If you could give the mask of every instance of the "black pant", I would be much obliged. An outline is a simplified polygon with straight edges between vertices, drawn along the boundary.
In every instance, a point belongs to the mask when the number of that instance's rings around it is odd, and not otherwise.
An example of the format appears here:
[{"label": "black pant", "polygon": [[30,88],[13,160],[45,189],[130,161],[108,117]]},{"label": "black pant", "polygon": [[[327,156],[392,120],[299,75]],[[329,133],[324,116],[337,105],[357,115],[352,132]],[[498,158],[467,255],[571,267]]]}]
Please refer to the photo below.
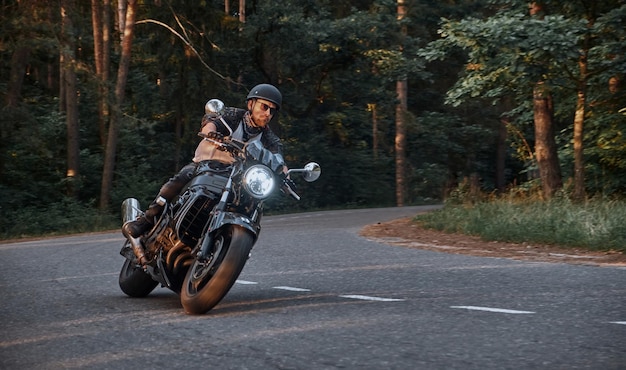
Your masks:
[{"label": "black pant", "polygon": [[145,213],[144,217],[149,223],[154,224],[163,211],[164,206],[158,204],[157,201],[160,197],[164,198],[169,203],[174,197],[178,195],[184,186],[195,176],[198,163],[193,162],[183,167],[176,175],[175,175],[168,180],[161,188],[156,198],[149,206]]}]

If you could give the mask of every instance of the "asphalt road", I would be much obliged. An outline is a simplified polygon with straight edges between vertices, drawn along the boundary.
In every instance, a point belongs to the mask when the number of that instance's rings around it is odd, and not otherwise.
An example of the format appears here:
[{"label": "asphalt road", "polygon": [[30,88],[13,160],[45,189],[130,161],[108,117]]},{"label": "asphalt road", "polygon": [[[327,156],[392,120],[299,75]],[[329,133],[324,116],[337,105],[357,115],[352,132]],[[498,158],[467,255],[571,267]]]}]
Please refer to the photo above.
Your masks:
[{"label": "asphalt road", "polygon": [[357,235],[362,225],[412,215],[423,208],[398,208],[321,212],[265,217],[262,234],[237,284],[214,310],[203,316],[184,315],[176,294],[160,287],[145,299],[126,298],[116,283],[123,260],[118,253],[123,239],[119,232],[0,244],[0,369],[448,369],[626,369],[626,269],[620,268],[514,261],[505,259],[472,257],[394,247],[369,241]]}]

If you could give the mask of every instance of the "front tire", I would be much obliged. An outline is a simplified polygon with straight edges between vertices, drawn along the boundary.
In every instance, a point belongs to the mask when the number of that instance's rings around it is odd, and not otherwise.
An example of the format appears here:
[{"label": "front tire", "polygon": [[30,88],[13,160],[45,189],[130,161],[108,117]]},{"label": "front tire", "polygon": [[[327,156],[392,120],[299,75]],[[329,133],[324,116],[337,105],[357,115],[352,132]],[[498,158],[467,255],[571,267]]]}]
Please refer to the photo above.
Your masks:
[{"label": "front tire", "polygon": [[254,242],[252,234],[241,227],[230,225],[216,235],[213,244],[212,253],[207,262],[200,263],[197,259],[188,270],[181,291],[181,302],[187,314],[204,314],[218,304],[227,293],[235,282],[245,265]]},{"label": "front tire", "polygon": [[158,283],[142,270],[142,268],[135,263],[128,259],[125,259],[125,261],[120,272],[119,279],[119,285],[122,291],[127,295],[131,297],[140,298],[145,297],[152,292]]}]

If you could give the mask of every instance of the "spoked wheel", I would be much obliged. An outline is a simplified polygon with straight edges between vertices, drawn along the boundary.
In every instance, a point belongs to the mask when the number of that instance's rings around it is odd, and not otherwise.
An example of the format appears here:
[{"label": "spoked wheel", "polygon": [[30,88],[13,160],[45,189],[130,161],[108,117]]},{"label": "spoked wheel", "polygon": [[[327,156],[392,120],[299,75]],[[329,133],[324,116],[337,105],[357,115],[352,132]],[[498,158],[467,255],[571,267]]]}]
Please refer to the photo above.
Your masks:
[{"label": "spoked wheel", "polygon": [[145,273],[142,268],[132,261],[126,259],[119,274],[119,285],[122,291],[129,296],[138,298],[146,296],[152,292],[158,283]]},{"label": "spoked wheel", "polygon": [[203,262],[196,260],[189,269],[185,278],[181,291],[181,302],[186,312],[190,314],[203,314],[213,308],[228,292],[241,272],[247,260],[253,244],[253,237],[251,233],[238,226],[227,226],[216,235],[209,258]]}]

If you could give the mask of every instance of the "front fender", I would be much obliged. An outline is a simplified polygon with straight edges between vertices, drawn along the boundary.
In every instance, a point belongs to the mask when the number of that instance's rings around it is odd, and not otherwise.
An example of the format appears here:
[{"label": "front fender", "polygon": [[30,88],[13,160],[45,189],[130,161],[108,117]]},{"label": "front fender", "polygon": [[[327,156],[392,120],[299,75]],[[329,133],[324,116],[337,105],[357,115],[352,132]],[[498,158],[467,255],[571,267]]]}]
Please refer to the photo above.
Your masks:
[{"label": "front fender", "polygon": [[217,230],[226,225],[236,225],[241,227],[249,231],[253,237],[255,243],[260,233],[261,228],[260,224],[253,221],[249,218],[247,216],[232,212],[221,212],[219,216],[215,216],[215,218],[220,220],[215,224],[212,223],[211,228],[210,227],[211,232]]}]

